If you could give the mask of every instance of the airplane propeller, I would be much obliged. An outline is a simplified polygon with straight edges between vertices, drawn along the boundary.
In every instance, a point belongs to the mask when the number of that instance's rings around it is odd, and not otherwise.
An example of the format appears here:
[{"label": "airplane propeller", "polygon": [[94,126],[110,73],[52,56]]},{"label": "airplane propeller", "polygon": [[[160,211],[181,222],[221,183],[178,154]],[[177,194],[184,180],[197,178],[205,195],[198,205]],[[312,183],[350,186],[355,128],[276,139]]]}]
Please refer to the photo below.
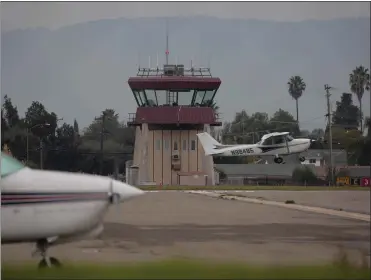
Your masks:
[{"label": "airplane propeller", "polygon": [[319,137],[315,138],[310,138],[310,144],[315,144],[310,148],[315,148],[315,146],[318,150],[319,147],[322,148],[324,147],[324,145],[326,142],[323,137]]},{"label": "airplane propeller", "polygon": [[120,195],[114,192],[113,187],[113,180],[111,180],[110,184],[109,199],[111,204],[115,205],[119,203],[120,199]]}]

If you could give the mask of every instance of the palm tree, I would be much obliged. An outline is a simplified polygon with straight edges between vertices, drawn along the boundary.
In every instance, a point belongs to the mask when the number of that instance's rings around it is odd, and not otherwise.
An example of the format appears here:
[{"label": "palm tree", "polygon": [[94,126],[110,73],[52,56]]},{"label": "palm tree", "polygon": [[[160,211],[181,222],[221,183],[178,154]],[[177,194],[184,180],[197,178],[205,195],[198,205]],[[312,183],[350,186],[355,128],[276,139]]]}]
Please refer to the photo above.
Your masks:
[{"label": "palm tree", "polygon": [[[219,107],[216,103],[215,101],[211,101],[210,100],[209,105],[214,111],[217,121],[219,120]],[[219,141],[221,140],[221,135],[220,131],[218,132],[215,131],[215,127],[212,126],[210,131],[212,136]]]},{"label": "palm tree", "polygon": [[367,131],[367,137],[371,138],[371,117],[367,117],[365,121],[365,125],[363,126],[367,129],[368,133]]},{"label": "palm tree", "polygon": [[360,106],[360,121],[361,131],[363,134],[363,130],[362,109],[362,98],[365,91],[365,90],[369,91],[370,89],[370,75],[368,72],[369,70],[361,65],[361,66],[355,68],[349,76],[349,83],[351,91],[357,96]]},{"label": "palm tree", "polygon": [[213,102],[211,106],[214,110],[218,110],[219,108],[219,106],[215,103],[217,102]]},{"label": "palm tree", "polygon": [[306,88],[306,85],[302,78],[299,76],[292,76],[289,80],[287,84],[288,86],[288,91],[292,98],[295,99],[296,103],[296,118],[298,124],[299,122],[299,117],[298,100],[302,95]]},{"label": "palm tree", "polygon": [[218,111],[219,109],[219,107],[214,100],[209,100],[207,104],[207,106],[211,107],[214,111]]},{"label": "palm tree", "polygon": [[217,117],[218,115],[219,117],[219,111],[220,107],[217,105],[215,101],[211,101],[207,104],[209,104],[209,108],[210,106],[214,111]]}]

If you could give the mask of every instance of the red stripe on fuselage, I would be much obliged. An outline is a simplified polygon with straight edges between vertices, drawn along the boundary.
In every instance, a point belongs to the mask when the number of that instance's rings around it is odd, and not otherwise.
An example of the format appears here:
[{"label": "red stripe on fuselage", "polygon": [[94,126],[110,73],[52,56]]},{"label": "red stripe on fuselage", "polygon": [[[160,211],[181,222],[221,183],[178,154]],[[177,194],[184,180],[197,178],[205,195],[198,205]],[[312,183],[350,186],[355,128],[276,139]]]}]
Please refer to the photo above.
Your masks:
[{"label": "red stripe on fuselage", "polygon": [[87,193],[85,194],[71,194],[67,195],[63,194],[57,195],[54,194],[52,195],[10,195],[2,194],[1,199],[2,201],[23,200],[44,200],[63,199],[72,199],[93,198],[103,198],[108,196],[108,194],[106,193],[98,193],[100,194],[95,193],[91,194],[92,193]]}]

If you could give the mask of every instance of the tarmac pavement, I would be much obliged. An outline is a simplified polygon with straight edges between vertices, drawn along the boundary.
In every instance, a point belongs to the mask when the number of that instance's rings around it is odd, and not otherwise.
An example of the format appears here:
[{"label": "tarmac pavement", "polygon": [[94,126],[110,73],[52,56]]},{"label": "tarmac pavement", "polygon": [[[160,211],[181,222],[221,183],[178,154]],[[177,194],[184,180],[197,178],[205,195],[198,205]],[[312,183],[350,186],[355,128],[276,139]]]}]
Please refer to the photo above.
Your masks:
[{"label": "tarmac pavement", "polygon": [[[340,191],[255,191],[246,193],[244,192],[235,192],[250,198],[259,198],[273,201],[284,202],[287,200],[294,200],[296,204],[320,207],[331,209],[353,212],[365,214],[370,214],[370,191],[354,191],[346,190]],[[225,193],[229,193],[227,190]]]},{"label": "tarmac pavement", "polygon": [[[99,240],[83,241],[52,247],[49,254],[56,257],[63,262],[80,261],[112,262],[129,261],[141,261],[174,258],[198,258],[230,261],[235,260],[261,264],[286,264],[319,263],[333,260],[340,247],[347,251],[352,260],[359,262],[362,251],[370,263],[370,223],[327,215],[310,213],[268,205],[252,204],[244,202],[217,199],[201,195],[182,192],[150,192],[142,197],[111,208],[105,219],[105,231]],[[17,245],[2,245],[2,263],[31,261],[32,244],[19,244]],[[334,199],[336,193],[332,191]]]}]

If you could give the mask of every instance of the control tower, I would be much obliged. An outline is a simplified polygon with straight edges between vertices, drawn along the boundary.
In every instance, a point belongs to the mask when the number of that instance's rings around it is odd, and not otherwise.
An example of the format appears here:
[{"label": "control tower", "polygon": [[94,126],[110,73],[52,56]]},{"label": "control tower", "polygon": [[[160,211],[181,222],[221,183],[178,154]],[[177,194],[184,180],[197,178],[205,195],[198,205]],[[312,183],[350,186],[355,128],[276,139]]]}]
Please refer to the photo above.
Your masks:
[{"label": "control tower", "polygon": [[139,68],[136,77],[130,77],[128,82],[138,106],[136,113],[130,114],[128,125],[136,127],[134,155],[132,166],[137,172],[129,172],[136,175],[132,182],[139,184],[174,185],[215,185],[213,161],[212,156],[206,156],[196,134],[205,131],[210,133],[210,126],[221,126],[217,115],[212,106],[216,93],[221,83],[220,79],[212,76],[209,68],[195,68],[185,69],[184,65],[173,65],[165,64],[162,69],[158,68]]}]

